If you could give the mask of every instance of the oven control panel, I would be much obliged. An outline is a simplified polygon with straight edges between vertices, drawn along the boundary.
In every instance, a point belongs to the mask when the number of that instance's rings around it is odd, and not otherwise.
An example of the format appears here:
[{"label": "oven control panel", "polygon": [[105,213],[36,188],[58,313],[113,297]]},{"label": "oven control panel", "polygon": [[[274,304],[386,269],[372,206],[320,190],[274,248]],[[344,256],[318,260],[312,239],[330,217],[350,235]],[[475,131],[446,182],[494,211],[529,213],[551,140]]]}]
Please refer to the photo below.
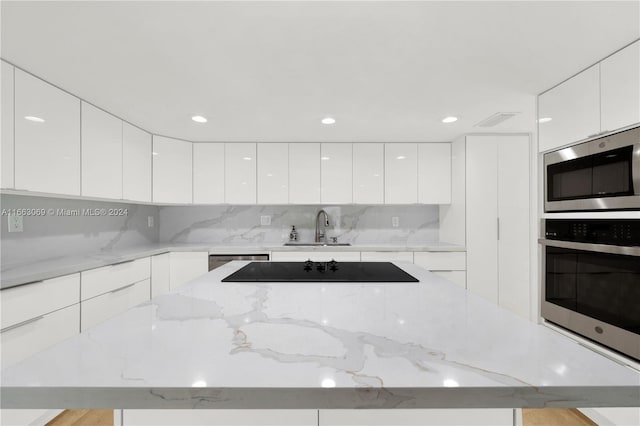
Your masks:
[{"label": "oven control panel", "polygon": [[640,219],[547,219],[545,222],[545,238],[552,240],[557,240],[599,244],[617,245],[624,246],[640,246]]}]

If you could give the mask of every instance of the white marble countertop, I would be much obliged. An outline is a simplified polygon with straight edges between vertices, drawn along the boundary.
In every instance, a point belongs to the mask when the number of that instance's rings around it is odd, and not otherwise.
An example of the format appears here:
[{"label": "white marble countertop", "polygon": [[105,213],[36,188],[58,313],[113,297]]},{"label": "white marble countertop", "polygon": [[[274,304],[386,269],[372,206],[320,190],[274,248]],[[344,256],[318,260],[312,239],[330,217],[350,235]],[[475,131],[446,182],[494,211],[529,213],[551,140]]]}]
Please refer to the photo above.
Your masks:
[{"label": "white marble countertop", "polygon": [[345,246],[285,246],[281,244],[268,244],[258,245],[236,244],[217,245],[208,243],[181,244],[169,243],[160,243],[94,253],[69,257],[53,257],[45,261],[29,262],[21,264],[7,265],[3,263],[0,272],[0,289],[7,288],[43,280],[126,261],[173,251],[206,251],[212,254],[262,254],[277,251],[466,251],[463,246],[442,242],[428,242],[421,244],[385,244],[381,243],[373,244]]},{"label": "white marble countertop", "polygon": [[314,408],[369,408],[542,407],[636,406],[640,404],[640,372],[611,360],[546,327],[528,321],[410,263],[397,263],[421,282],[417,283],[350,284],[340,283],[220,283],[221,279],[247,262],[231,262],[172,292],[155,298],[1,372],[1,408]]}]

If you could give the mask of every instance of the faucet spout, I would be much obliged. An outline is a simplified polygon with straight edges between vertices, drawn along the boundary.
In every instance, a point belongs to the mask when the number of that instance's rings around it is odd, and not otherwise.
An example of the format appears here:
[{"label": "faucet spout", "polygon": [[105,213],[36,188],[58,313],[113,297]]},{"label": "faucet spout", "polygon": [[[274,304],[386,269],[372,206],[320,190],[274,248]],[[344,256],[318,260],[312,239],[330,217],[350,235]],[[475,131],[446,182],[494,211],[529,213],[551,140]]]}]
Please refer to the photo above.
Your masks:
[{"label": "faucet spout", "polygon": [[330,225],[329,220],[328,214],[322,209],[317,213],[316,217],[315,236],[315,242],[323,242],[325,239],[325,233],[320,231],[320,217],[323,216],[324,220],[324,226],[325,228],[329,226]]}]

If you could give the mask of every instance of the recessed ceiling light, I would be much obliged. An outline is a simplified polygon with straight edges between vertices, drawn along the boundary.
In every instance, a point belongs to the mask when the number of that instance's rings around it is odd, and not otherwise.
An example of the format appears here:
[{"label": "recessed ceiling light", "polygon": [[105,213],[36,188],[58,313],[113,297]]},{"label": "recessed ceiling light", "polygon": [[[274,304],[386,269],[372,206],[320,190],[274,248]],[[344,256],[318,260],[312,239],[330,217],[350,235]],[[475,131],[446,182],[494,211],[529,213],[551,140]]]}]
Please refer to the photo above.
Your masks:
[{"label": "recessed ceiling light", "polygon": [[24,118],[29,121],[41,123],[46,121],[45,120],[41,118],[34,116],[25,116]]},{"label": "recessed ceiling light", "polygon": [[156,156],[159,154],[156,152],[152,152],[152,155]]},{"label": "recessed ceiling light", "polygon": [[458,118],[454,116],[449,116],[442,119],[443,124],[444,123],[452,123],[458,120]]},{"label": "recessed ceiling light", "polygon": [[244,158],[243,156],[243,160],[248,161],[252,160],[252,157],[245,156]]},{"label": "recessed ceiling light", "polygon": [[552,118],[550,117],[544,117],[539,119],[538,118],[538,123],[546,123],[552,121]]},{"label": "recessed ceiling light", "polygon": [[321,160],[328,160],[331,158],[327,156],[323,156],[322,155]]},{"label": "recessed ceiling light", "polygon": [[398,156],[395,158],[398,160],[402,160],[406,159],[406,156],[402,155]]},{"label": "recessed ceiling light", "polygon": [[322,124],[328,125],[335,124],[336,120],[334,118],[330,117],[326,117],[321,120]]},{"label": "recessed ceiling light", "polygon": [[208,121],[206,117],[198,115],[194,115],[196,116],[192,116],[191,118],[194,122],[201,123],[205,123]]}]

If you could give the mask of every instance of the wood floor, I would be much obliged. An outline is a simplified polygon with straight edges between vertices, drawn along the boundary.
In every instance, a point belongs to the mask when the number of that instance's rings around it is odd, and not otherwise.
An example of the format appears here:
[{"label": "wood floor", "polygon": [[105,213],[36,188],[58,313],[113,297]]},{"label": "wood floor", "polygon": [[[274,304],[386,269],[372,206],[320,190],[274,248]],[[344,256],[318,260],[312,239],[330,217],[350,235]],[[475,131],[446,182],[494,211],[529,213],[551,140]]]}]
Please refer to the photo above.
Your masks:
[{"label": "wood floor", "polygon": [[[548,409],[523,409],[523,426],[598,426],[576,409]],[[66,410],[46,425],[48,426],[114,426],[113,410]]]}]

